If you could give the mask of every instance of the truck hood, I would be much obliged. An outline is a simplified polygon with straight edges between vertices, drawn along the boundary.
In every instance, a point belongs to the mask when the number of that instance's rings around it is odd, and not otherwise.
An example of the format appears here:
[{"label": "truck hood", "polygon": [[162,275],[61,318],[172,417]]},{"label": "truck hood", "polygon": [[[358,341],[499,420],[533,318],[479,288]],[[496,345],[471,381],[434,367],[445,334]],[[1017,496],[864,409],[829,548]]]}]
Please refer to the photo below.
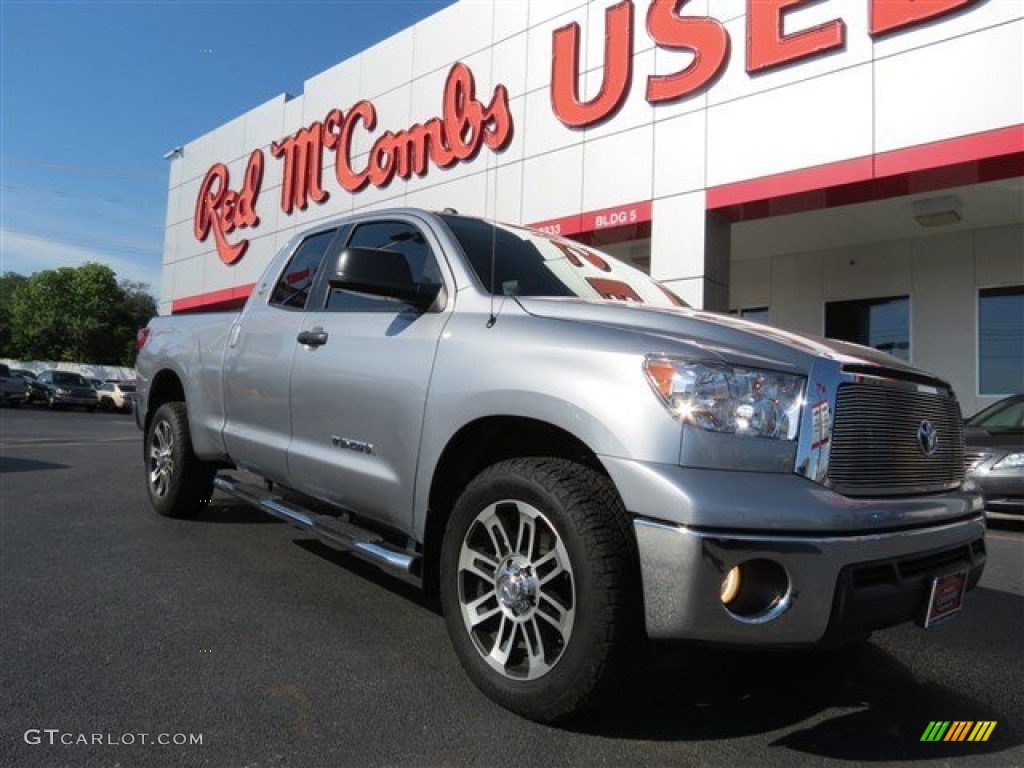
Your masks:
[{"label": "truck hood", "polygon": [[831,359],[841,364],[878,367],[940,381],[933,376],[907,365],[904,361],[872,348],[835,340],[795,333],[726,315],[694,309],[644,306],[612,301],[596,301],[568,298],[516,297],[526,313],[538,317],[583,323],[642,333],[665,343],[652,345],[651,353],[672,353],[671,342],[693,346],[722,359],[754,365],[772,364],[808,370],[814,359]]}]

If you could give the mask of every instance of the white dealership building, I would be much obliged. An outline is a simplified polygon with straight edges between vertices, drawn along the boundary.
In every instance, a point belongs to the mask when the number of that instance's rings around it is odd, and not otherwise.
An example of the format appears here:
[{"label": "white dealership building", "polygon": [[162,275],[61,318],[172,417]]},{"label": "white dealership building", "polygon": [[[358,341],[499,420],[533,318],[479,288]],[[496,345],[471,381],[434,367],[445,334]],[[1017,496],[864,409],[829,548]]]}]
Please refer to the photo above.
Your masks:
[{"label": "white dealership building", "polygon": [[229,308],[245,300],[269,259],[296,231],[330,217],[371,208],[410,206],[442,209],[535,225],[608,251],[648,271],[695,307],[736,312],[786,329],[870,343],[953,381],[967,414],[1024,386],[1024,3],[1017,0],[621,0],[464,0],[307,80],[301,95],[280,95],[171,153],[161,313]]}]

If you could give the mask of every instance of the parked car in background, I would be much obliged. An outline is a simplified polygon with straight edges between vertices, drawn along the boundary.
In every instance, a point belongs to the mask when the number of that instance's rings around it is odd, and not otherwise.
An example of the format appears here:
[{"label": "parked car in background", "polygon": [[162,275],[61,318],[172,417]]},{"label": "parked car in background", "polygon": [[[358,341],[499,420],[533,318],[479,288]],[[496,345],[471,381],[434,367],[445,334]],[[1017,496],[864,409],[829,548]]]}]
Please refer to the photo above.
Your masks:
[{"label": "parked car in background", "polygon": [[47,403],[47,390],[45,386],[37,381],[37,377],[35,373],[26,369],[11,369],[11,373],[22,378],[27,385],[25,402],[30,404],[38,402],[43,403]]},{"label": "parked car in background", "polygon": [[98,405],[97,392],[85,378],[79,374],[67,371],[50,370],[42,372],[36,379],[47,388],[47,402],[50,408],[59,409],[70,406],[83,407],[90,411],[95,411]]},{"label": "parked car in background", "polygon": [[965,459],[968,476],[979,485],[984,495],[986,514],[1024,516],[1024,393],[1004,398],[966,421],[965,430],[966,453]]},{"label": "parked car in background", "polygon": [[109,410],[129,411],[133,409],[135,403],[136,391],[135,383],[131,381],[108,380],[97,389],[98,403],[101,410]]},{"label": "parked car in background", "polygon": [[0,364],[0,402],[15,407],[20,406],[26,399],[28,386],[23,378],[12,373],[8,365],[4,364]]}]

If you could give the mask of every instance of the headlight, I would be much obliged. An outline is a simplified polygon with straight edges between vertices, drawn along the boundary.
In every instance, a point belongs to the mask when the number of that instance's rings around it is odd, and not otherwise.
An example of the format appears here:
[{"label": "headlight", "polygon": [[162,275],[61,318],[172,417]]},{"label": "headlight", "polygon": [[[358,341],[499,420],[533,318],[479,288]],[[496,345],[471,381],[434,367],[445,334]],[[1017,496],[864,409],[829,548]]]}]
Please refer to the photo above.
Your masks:
[{"label": "headlight", "polygon": [[797,436],[805,377],[713,362],[699,362],[652,355],[648,355],[644,363],[644,370],[652,386],[668,409],[676,417],[710,431],[792,440]]},{"label": "headlight", "polygon": [[1007,455],[997,462],[992,468],[993,470],[1002,469],[1007,469],[1024,467],[1024,453],[1013,453]]},{"label": "headlight", "polygon": [[57,388],[56,390],[56,394],[63,395],[70,395],[71,391],[67,389],[63,388]]}]

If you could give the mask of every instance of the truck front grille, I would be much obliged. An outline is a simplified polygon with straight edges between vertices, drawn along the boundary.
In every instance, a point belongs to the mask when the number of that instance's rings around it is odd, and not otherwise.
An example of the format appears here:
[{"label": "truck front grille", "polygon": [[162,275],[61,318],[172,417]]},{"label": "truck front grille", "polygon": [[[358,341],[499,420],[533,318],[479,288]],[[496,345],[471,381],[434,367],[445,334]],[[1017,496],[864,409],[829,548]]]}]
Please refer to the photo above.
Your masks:
[{"label": "truck front grille", "polygon": [[[829,464],[829,483],[837,492],[851,496],[897,495],[943,491],[957,487],[963,482],[965,461],[961,416],[956,398],[944,392],[920,391],[912,388],[858,382],[840,384],[837,396]],[[928,453],[928,441],[918,433],[928,433],[927,423],[934,428],[937,440],[932,453]]]}]

